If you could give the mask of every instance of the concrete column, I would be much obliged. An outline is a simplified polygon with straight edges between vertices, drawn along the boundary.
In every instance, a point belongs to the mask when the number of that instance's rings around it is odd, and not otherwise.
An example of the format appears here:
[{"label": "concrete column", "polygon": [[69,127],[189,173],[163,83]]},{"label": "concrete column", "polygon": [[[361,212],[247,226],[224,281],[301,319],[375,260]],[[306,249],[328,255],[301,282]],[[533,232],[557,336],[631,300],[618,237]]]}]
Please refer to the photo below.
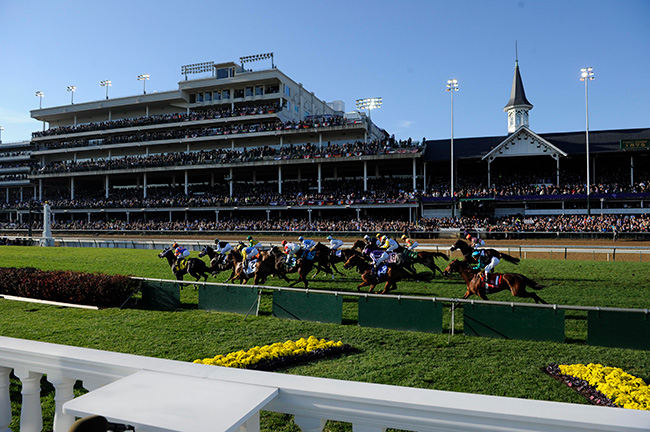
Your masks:
[{"label": "concrete column", "polygon": [[363,190],[365,191],[369,190],[367,189],[368,171],[368,166],[367,161],[364,161],[363,164]]},{"label": "concrete column", "polygon": [[109,175],[105,175],[105,198],[108,198],[109,196]]},{"label": "concrete column", "polygon": [[[317,187],[318,192],[320,195],[322,188],[322,164],[320,163],[318,163],[318,167],[317,174],[318,174]],[[311,210],[310,212],[310,217],[311,215]]]},{"label": "concrete column", "polygon": [[280,165],[278,165],[278,193],[281,194],[282,194],[282,166]]},{"label": "concrete column", "polygon": [[187,195],[188,195],[188,170],[185,170],[184,173],[184,194]]},{"label": "concrete column", "polygon": [[73,200],[75,199],[75,179],[74,177],[70,177],[70,199]]},{"label": "concrete column", "polygon": [[413,158],[412,163],[412,182],[413,190],[415,191],[417,188],[416,180],[417,176],[417,171],[416,162],[415,158]]},{"label": "concrete column", "polygon": [[147,176],[147,172],[143,173],[143,198],[147,199],[147,185],[148,181]]}]

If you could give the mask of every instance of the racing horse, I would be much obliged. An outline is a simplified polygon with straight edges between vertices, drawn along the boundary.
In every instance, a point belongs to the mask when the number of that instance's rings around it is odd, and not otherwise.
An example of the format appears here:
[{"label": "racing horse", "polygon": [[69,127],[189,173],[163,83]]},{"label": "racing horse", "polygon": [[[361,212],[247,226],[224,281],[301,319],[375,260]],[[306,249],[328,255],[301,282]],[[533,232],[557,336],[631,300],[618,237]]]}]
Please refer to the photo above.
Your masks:
[{"label": "racing horse", "polygon": [[329,252],[322,249],[317,246],[321,243],[318,243],[312,252],[301,249],[301,255],[297,260],[295,268],[297,269],[298,275],[298,279],[289,285],[291,287],[300,282],[304,284],[306,290],[308,287],[308,282],[307,277],[313,268],[319,271],[323,271],[327,274],[333,275],[333,272],[329,265]]},{"label": "racing horse", "polygon": [[368,292],[373,292],[376,285],[386,282],[384,288],[381,292],[381,294],[387,293],[388,291],[397,289],[397,282],[401,281],[407,274],[401,265],[395,264],[384,264],[381,266],[386,268],[385,272],[375,275],[372,271],[372,265],[365,260],[361,254],[355,254],[348,259],[344,265],[344,269],[348,270],[356,266],[361,274],[362,282],[356,286],[359,292],[364,285],[370,287]]},{"label": "racing horse", "polygon": [[263,284],[270,275],[275,275],[283,279],[287,282],[291,282],[286,276],[286,271],[282,268],[276,266],[276,257],[272,252],[260,251],[252,272],[244,266],[243,257],[238,249],[233,253],[229,254],[234,263],[233,272],[230,278],[225,282],[227,283],[235,280],[239,280],[241,284],[247,283],[249,279],[253,279],[255,285]]},{"label": "racing horse", "polygon": [[[471,255],[475,251],[465,240],[459,239],[451,246],[450,251],[460,250],[465,260],[469,263],[477,263],[477,260]],[[520,259],[499,251],[495,249],[487,248],[481,248],[480,250],[484,251],[488,258],[495,257],[500,260],[502,259],[513,264],[519,264]]]},{"label": "racing horse", "polygon": [[212,271],[213,275],[218,272],[225,271],[233,266],[233,261],[228,259],[229,254],[217,254],[215,250],[209,245],[206,245],[198,255],[201,258],[206,255],[208,255],[210,262],[210,270]]},{"label": "racing horse", "polygon": [[[399,265],[412,277],[416,277],[417,273],[416,269],[414,268],[414,264],[418,262],[417,257],[413,258],[408,254],[403,253],[404,249],[402,247],[402,252],[398,252],[397,248],[394,252],[388,252],[389,258],[386,260]],[[368,243],[358,239],[353,245],[353,249],[360,249],[362,254],[370,258],[374,255],[375,257],[386,251],[381,248],[373,241]],[[424,265],[430,268],[435,276],[435,271],[427,265]],[[435,267],[435,262],[433,264]]]},{"label": "racing horse", "polygon": [[[353,249],[342,249],[335,251],[323,244],[319,242],[316,246],[314,250],[320,251],[323,253],[318,256],[324,261],[318,263],[322,267],[328,267],[332,269],[341,276],[345,274],[341,272],[336,268],[335,264],[340,263],[345,263],[349,257],[358,252]],[[312,279],[322,271],[318,268],[316,268],[316,273],[312,277]],[[327,259],[327,265],[324,264],[325,256]],[[334,278],[334,274],[332,272],[332,279]]]},{"label": "racing horse", "polygon": [[400,245],[395,251],[395,252],[403,254],[415,263],[418,263],[430,269],[433,274],[433,278],[435,278],[436,270],[443,275],[443,270],[438,267],[435,262],[435,258],[441,258],[447,261],[449,260],[448,255],[442,252],[424,251],[410,251]]},{"label": "racing horse", "polygon": [[158,258],[166,258],[171,268],[173,273],[177,280],[182,281],[185,274],[189,274],[198,281],[202,276],[206,282],[207,280],[208,274],[213,274],[210,268],[208,268],[204,261],[198,258],[188,258],[186,266],[182,269],[177,268],[176,263],[176,259],[172,248],[167,248],[159,253]]},{"label": "racing horse", "polygon": [[[521,274],[515,273],[494,273],[489,276],[491,276],[489,292],[491,294],[508,289],[514,297],[531,298],[537,303],[547,304],[547,302],[540,298],[536,293],[526,291],[526,287],[530,287],[536,290],[543,289],[542,285]],[[483,300],[488,300],[486,293],[485,281],[483,278],[483,272],[475,274],[469,267],[467,261],[462,261],[454,258],[443,272],[447,275],[450,273],[458,272],[466,283],[467,289],[463,297],[465,299],[474,294],[478,296]]]}]

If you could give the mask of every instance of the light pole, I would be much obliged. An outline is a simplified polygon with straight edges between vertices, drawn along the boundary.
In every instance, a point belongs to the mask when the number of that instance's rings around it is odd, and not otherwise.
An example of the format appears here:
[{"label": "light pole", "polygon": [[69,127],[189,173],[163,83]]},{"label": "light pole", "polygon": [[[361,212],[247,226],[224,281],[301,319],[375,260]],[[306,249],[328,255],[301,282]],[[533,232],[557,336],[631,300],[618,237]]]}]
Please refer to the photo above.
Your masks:
[{"label": "light pole", "polygon": [[446,91],[451,93],[451,132],[450,155],[450,169],[451,173],[450,184],[450,191],[452,203],[451,212],[452,218],[456,217],[455,216],[455,201],[454,192],[455,188],[454,175],[454,141],[453,143],[454,135],[454,118],[453,99],[454,92],[459,91],[458,84],[458,79],[447,79]]},{"label": "light pole", "polygon": [[146,94],[146,80],[148,80],[150,79],[150,75],[148,74],[142,74],[137,76],[137,80],[142,81],[143,81],[143,94]]},{"label": "light pole", "polygon": [[76,86],[67,86],[67,91],[70,92],[71,92],[71,104],[74,104],[74,93],[76,90]]},{"label": "light pole", "polygon": [[357,109],[368,109],[368,128],[370,133],[371,125],[371,110],[373,109],[380,108],[383,102],[381,97],[375,97],[377,98],[372,98],[356,99],[356,105]]},{"label": "light pole", "polygon": [[2,142],[1,135],[1,134],[4,129],[4,127],[2,126],[0,126],[0,143]]},{"label": "light pole", "polygon": [[102,80],[104,81],[100,81],[100,86],[105,87],[106,87],[106,99],[109,99],[108,93],[108,89],[112,84],[113,83],[109,80]]},{"label": "light pole", "polygon": [[586,114],[586,160],[587,174],[586,178],[587,196],[587,215],[590,216],[591,214],[590,197],[590,163],[589,140],[589,122],[588,99],[588,82],[594,79],[594,73],[592,67],[586,68],[581,68],[581,76],[580,80],[585,82],[585,92]]},{"label": "light pole", "polygon": [[44,96],[44,92],[42,91],[36,91],[35,94],[35,96],[39,97],[39,109],[42,109],[42,99]]}]

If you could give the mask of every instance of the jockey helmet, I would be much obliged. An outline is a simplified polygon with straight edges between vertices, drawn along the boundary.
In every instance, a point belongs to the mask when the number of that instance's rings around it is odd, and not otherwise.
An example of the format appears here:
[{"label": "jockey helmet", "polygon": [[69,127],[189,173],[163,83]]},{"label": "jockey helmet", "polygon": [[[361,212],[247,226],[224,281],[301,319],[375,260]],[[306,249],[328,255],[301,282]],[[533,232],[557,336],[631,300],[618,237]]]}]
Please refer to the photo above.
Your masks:
[{"label": "jockey helmet", "polygon": [[469,240],[471,239],[471,234],[467,234],[466,239]]},{"label": "jockey helmet", "polygon": [[365,236],[364,234],[364,239],[366,240],[370,240],[370,236],[366,234]]},{"label": "jockey helmet", "polygon": [[215,239],[214,243],[217,244],[221,241],[219,239]]},{"label": "jockey helmet", "polygon": [[472,254],[473,257],[478,257],[480,254],[480,252],[478,251],[474,251]]},{"label": "jockey helmet", "polygon": [[383,235],[380,240],[385,242],[386,241],[388,240],[388,237],[385,235]]},{"label": "jockey helmet", "polygon": [[250,234],[247,238],[247,240],[252,240],[253,238]]},{"label": "jockey helmet", "polygon": [[328,239],[326,240],[331,240],[334,238],[330,235],[329,234],[326,238]]},{"label": "jockey helmet", "polygon": [[406,235],[402,235],[401,238],[402,240],[406,240],[408,237]]},{"label": "jockey helmet", "polygon": [[174,242],[172,246],[173,249],[174,247],[174,249],[178,247],[179,247],[178,243]]},{"label": "jockey helmet", "polygon": [[382,234],[381,233],[377,233],[376,236],[376,238],[382,238]]},{"label": "jockey helmet", "polygon": [[298,239],[299,241],[303,241],[304,239],[303,235],[302,237],[301,235]]},{"label": "jockey helmet", "polygon": [[284,240],[281,242],[282,246],[284,246],[288,243],[286,242],[288,241]]}]

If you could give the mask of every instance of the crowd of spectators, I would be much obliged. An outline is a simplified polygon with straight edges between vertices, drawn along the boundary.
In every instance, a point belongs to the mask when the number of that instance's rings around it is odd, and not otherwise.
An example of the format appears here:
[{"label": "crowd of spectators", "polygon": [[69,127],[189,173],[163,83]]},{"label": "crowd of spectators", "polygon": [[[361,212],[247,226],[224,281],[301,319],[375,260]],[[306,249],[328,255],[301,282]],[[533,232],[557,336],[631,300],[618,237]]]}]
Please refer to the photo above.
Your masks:
[{"label": "crowd of spectators", "polygon": [[[296,232],[310,231],[327,233],[334,232],[380,232],[407,233],[414,236],[437,232],[442,229],[454,229],[478,232],[485,236],[498,233],[554,232],[569,233],[604,233],[647,232],[650,228],[650,215],[560,215],[531,217],[513,216],[495,219],[487,218],[422,218],[415,222],[410,222],[391,219],[361,219],[325,218],[309,221],[305,219],[278,219],[234,218],[220,221],[201,219],[182,221],[156,220],[135,220],[129,221],[114,219],[101,221],[75,220],[56,220],[51,228],[59,230],[117,231],[215,231],[244,232],[263,231]],[[0,229],[29,229],[28,223],[0,223]],[[36,230],[42,228],[41,221],[35,221],[31,228]]]},{"label": "crowd of spectators", "polygon": [[221,107],[208,110],[195,111],[188,113],[176,113],[147,116],[125,119],[120,119],[103,122],[95,122],[76,125],[67,125],[50,128],[44,131],[33,132],[32,136],[35,138],[83,132],[112,129],[153,125],[159,124],[197,121],[251,115],[267,114],[274,113],[282,109],[280,103],[263,104],[236,107],[232,110],[230,104]]},{"label": "crowd of spectators", "polygon": [[272,147],[268,146],[238,149],[217,149],[193,152],[179,152],[134,156],[130,156],[72,161],[58,161],[47,164],[39,168],[35,166],[32,173],[52,173],[90,171],[101,171],[134,168],[161,167],[187,165],[238,163],[295,159],[323,158],[389,154],[404,151],[422,151],[422,147],[416,146],[407,146],[402,143],[389,144],[387,140],[382,141],[338,143],[323,145],[313,144],[291,145]]}]

